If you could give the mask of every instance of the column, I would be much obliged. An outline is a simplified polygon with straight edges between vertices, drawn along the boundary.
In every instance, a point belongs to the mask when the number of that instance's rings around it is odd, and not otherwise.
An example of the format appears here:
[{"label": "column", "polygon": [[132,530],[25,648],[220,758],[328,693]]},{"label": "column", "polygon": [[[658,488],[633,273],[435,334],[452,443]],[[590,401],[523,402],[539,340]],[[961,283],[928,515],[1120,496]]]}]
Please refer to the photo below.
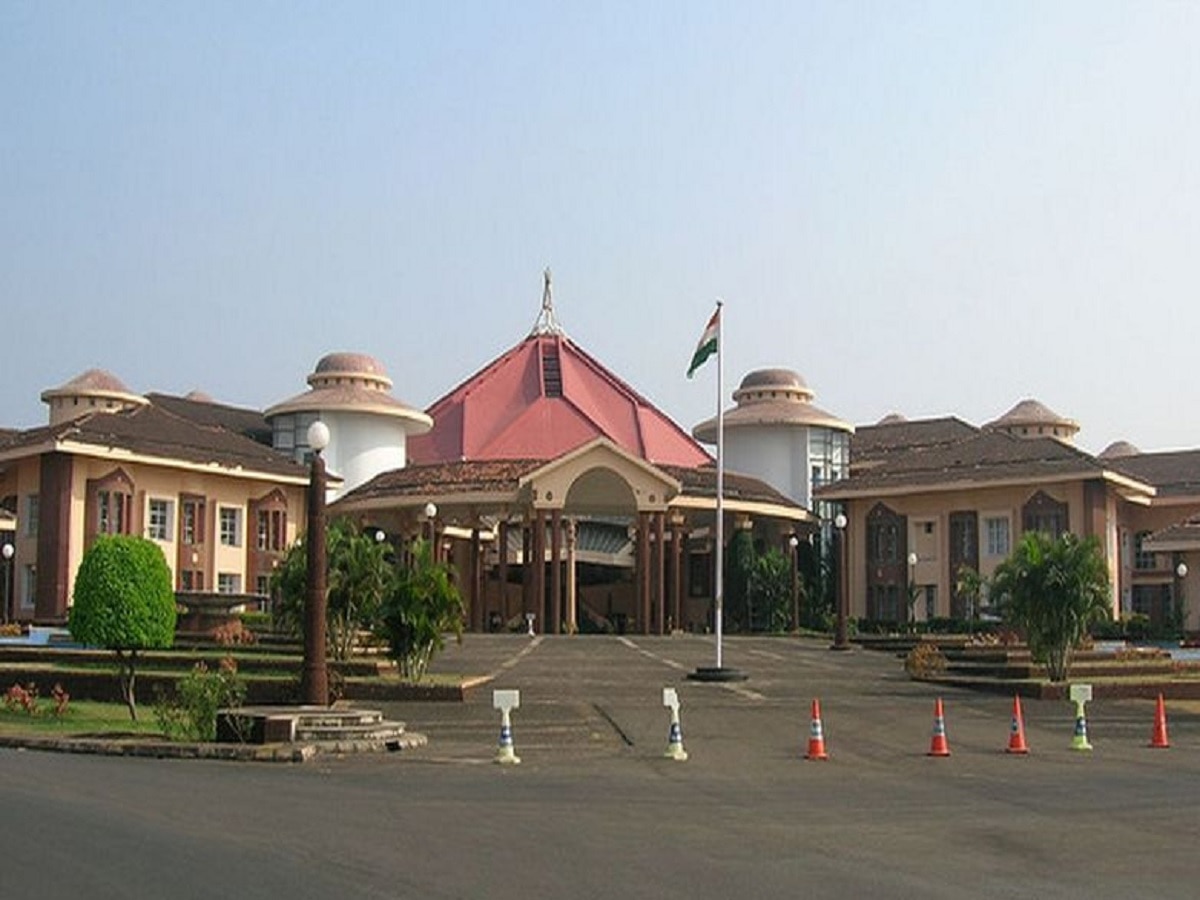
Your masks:
[{"label": "column", "polygon": [[533,557],[532,561],[533,573],[533,611],[540,617],[535,629],[540,633],[549,633],[549,625],[546,607],[545,562],[546,552],[546,520],[544,510],[535,510],[533,532]]},{"label": "column", "polygon": [[683,580],[683,521],[681,516],[671,516],[671,554],[670,558],[671,580],[670,603],[672,624],[675,629],[683,629],[682,612]]},{"label": "column", "polygon": [[657,614],[657,630],[660,635],[667,633],[666,624],[667,613],[666,608],[666,587],[665,582],[666,558],[664,538],[665,534],[665,514],[661,511],[653,514],[654,542],[655,547],[653,576],[655,581],[655,598]]},{"label": "column", "polygon": [[500,594],[498,606],[503,624],[507,622],[510,616],[507,598],[508,570],[508,544],[509,522],[502,521],[498,523],[497,535],[498,545],[497,549],[498,559],[498,577]]},{"label": "column", "polygon": [[563,617],[562,612],[562,531],[561,512],[558,508],[551,511],[551,557],[550,600],[547,605],[550,615],[547,622],[546,633],[561,634]]},{"label": "column", "polygon": [[567,554],[566,617],[568,634],[576,634],[578,630],[577,583],[576,564],[577,536],[577,527],[575,519],[569,519],[567,523]]},{"label": "column", "polygon": [[472,631],[483,632],[486,618],[484,608],[484,600],[482,586],[482,578],[483,566],[481,556],[482,551],[479,525],[477,521],[473,526],[471,533],[471,569],[470,573],[471,581],[471,615]]},{"label": "column", "polygon": [[638,519],[637,552],[638,604],[641,634],[651,634],[651,591],[650,568],[650,544],[649,540],[650,518],[649,513],[641,512]]}]

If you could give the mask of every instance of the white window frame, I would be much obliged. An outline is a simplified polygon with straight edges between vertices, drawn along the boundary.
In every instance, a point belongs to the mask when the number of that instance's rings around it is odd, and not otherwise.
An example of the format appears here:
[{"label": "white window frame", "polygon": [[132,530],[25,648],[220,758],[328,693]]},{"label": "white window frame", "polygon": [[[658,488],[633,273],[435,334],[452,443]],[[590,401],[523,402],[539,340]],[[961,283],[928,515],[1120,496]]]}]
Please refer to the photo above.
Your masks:
[{"label": "white window frame", "polygon": [[[164,543],[170,541],[174,533],[174,503],[171,499],[152,497],[147,500],[146,528],[148,537],[153,540]],[[162,516],[161,521],[156,521],[155,507],[161,507]]]},{"label": "white window frame", "polygon": [[217,592],[221,594],[241,594],[241,575],[237,573],[225,572],[219,572],[217,576]]},{"label": "white window frame", "polygon": [[[1000,513],[981,515],[982,539],[981,543],[984,557],[991,559],[1001,559],[1006,558],[1012,553],[1012,520],[1008,514]],[[991,524],[1003,522],[1005,547],[999,551],[997,543],[993,540],[995,536]]]},{"label": "white window frame", "polygon": [[[243,547],[243,512],[240,507],[228,506],[218,506],[218,526],[219,542],[221,546],[232,547]],[[227,529],[227,516],[231,517],[229,521],[233,524],[231,529]]]}]

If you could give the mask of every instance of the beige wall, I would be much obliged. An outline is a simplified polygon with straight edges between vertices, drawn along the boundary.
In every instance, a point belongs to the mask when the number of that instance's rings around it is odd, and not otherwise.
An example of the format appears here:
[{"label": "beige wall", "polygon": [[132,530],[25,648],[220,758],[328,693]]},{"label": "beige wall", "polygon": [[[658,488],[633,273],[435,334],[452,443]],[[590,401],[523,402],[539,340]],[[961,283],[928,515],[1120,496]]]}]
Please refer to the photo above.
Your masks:
[{"label": "beige wall", "polygon": [[[134,491],[131,533],[148,536],[150,499],[165,499],[172,505],[168,540],[155,542],[162,548],[176,584],[178,522],[181,494],[195,494],[207,498],[205,532],[207,536],[208,558],[200,562],[210,579],[205,588],[216,590],[218,573],[227,572],[239,576],[242,591],[254,591],[254,573],[247,572],[248,552],[256,540],[256,523],[249,519],[249,503],[280,488],[288,501],[287,542],[291,545],[304,526],[305,498],[303,486],[282,486],[272,482],[182,470],[152,464],[75,456],[72,460],[68,562],[68,605],[73,592],[75,576],[86,549],[87,522],[85,513],[88,481],[102,479],[120,467],[134,482]],[[27,536],[24,524],[18,521],[14,579],[19,615],[33,615],[33,598],[24,596],[26,565],[37,564],[37,536]],[[24,514],[28,496],[38,494],[40,462],[36,457],[12,465],[0,485],[6,493],[18,494],[18,517]],[[238,548],[220,545],[218,510],[223,505],[240,510],[241,538]]]},{"label": "beige wall", "polygon": [[[1076,533],[1084,533],[1093,523],[1085,522],[1084,483],[1077,481],[1059,484],[970,489],[851,501],[847,504],[849,565],[850,615],[857,618],[866,615],[866,519],[878,501],[908,519],[907,552],[917,551],[918,561],[912,572],[913,583],[920,587],[933,584],[936,589],[935,617],[949,616],[954,574],[950,572],[949,517],[952,512],[973,511],[977,514],[980,574],[989,577],[1005,556],[988,556],[986,518],[996,517],[1009,519],[1009,550],[1021,536],[1021,510],[1039,489],[1057,501],[1067,503],[1070,529]],[[1118,578],[1118,560],[1111,556],[1110,543],[1115,543],[1117,530],[1114,522],[1112,542],[1106,539],[1106,529],[1097,534],[1110,560],[1110,573],[1114,585],[1112,601],[1116,610],[1119,595]],[[924,618],[924,595],[916,603],[917,618]],[[1105,508],[1104,516],[1116,514],[1117,504],[1109,501]],[[925,523],[932,525],[932,533],[925,534]]]}]

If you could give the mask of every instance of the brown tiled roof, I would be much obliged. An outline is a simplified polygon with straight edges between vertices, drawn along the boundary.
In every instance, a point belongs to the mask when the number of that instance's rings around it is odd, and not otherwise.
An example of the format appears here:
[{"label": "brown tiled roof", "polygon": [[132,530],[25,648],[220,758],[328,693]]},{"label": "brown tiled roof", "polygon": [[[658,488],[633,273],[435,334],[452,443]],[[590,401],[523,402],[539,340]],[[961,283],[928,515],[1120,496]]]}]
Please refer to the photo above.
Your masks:
[{"label": "brown tiled roof", "polygon": [[980,435],[979,429],[956,417],[950,416],[925,420],[886,419],[875,425],[859,426],[851,438],[851,466],[884,458],[899,451],[945,446]]},{"label": "brown tiled roof", "polygon": [[[469,461],[409,466],[379,475],[340,498],[333,506],[384,498],[415,498],[452,494],[509,494],[517,491],[524,476],[547,464],[544,460],[515,460]],[[801,509],[799,505],[757,478],[726,471],[724,478],[724,495],[726,499],[770,504]],[[685,495],[712,498],[716,497],[716,469],[711,466],[693,468],[666,465],[656,467],[679,482]]]},{"label": "brown tiled roof", "polygon": [[1147,453],[1107,460],[1110,467],[1155,487],[1159,496],[1183,496],[1200,494],[1200,449],[1167,452]]},{"label": "brown tiled roof", "polygon": [[260,411],[217,403],[210,400],[198,399],[203,396],[195,392],[184,397],[153,392],[145,395],[153,404],[175,415],[188,419],[201,426],[222,428],[268,446],[272,445],[272,429]]},{"label": "brown tiled roof", "polygon": [[1084,451],[1051,438],[1018,438],[1003,432],[985,431],[968,438],[950,443],[896,450],[879,460],[876,465],[852,471],[850,478],[820,488],[815,492],[819,498],[834,499],[867,491],[883,494],[917,488],[950,488],[965,483],[1005,482],[1052,478],[1094,478],[1114,469]]},{"label": "brown tiled roof", "polygon": [[1,447],[14,440],[19,436],[20,431],[14,429],[0,428],[0,447]]},{"label": "brown tiled roof", "polygon": [[[763,503],[800,509],[804,508],[760,479],[747,475],[726,471],[723,476],[724,499]],[[693,468],[664,465],[658,468],[680,482],[684,495],[716,499],[716,467],[711,465]]]},{"label": "brown tiled roof", "polygon": [[523,476],[544,465],[544,460],[498,460],[468,461],[415,465],[383,473],[342,496],[333,506],[381,498],[423,497],[432,495],[482,493],[512,493],[516,491]]},{"label": "brown tiled roof", "polygon": [[219,427],[202,425],[153,404],[120,412],[94,412],[73,421],[33,429],[20,433],[16,440],[1,448],[7,454],[25,447],[34,448],[49,442],[70,442],[106,448],[117,448],[136,454],[203,465],[214,464],[224,468],[240,468],[265,474],[292,477],[306,477],[307,469],[286,456],[250,439]]},{"label": "brown tiled roof", "polygon": [[[1192,545],[1186,549],[1194,549],[1200,546],[1200,516],[1193,516],[1182,522],[1170,526],[1152,534],[1150,538],[1143,543],[1145,549],[1157,552],[1167,552],[1171,549],[1178,548],[1182,549],[1182,545]],[[1166,544],[1175,546],[1161,548],[1154,546],[1158,544]]]}]

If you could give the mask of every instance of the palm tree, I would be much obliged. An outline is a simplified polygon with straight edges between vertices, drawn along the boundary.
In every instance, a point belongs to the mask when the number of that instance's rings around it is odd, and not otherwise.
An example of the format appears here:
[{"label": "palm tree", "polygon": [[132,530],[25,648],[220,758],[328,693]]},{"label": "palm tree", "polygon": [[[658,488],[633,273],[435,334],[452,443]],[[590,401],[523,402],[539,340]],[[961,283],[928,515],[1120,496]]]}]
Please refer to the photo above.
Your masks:
[{"label": "palm tree", "polygon": [[991,597],[1006,621],[1024,632],[1034,661],[1045,663],[1051,682],[1066,681],[1073,651],[1080,645],[1091,623],[1107,616],[1110,608],[1110,585],[1107,566],[1099,541],[1094,537],[1082,539],[1068,533],[1055,540],[1043,532],[1027,532],[1018,543],[1011,557],[997,567],[991,585]]}]

